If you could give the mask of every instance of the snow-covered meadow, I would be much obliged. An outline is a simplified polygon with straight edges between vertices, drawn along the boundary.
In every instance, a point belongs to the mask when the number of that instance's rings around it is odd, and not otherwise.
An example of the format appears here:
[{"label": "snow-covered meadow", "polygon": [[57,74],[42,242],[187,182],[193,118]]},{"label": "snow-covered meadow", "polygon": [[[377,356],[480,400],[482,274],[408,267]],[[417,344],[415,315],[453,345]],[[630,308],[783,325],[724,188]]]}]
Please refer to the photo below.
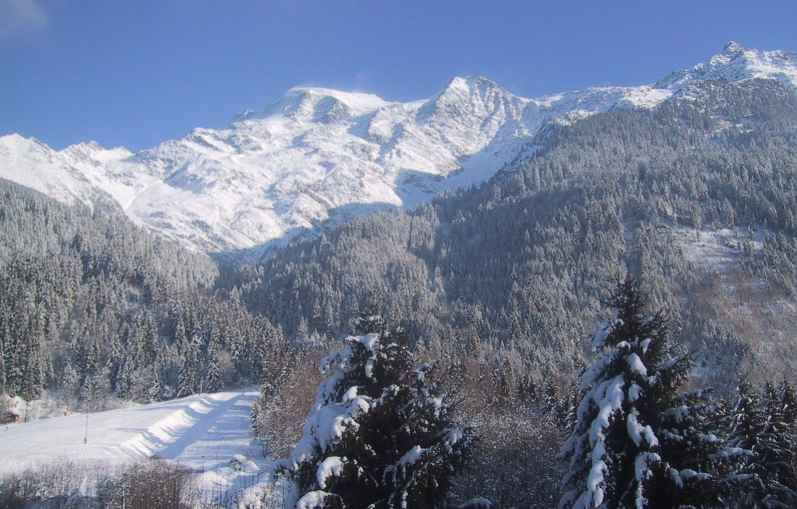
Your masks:
[{"label": "snow-covered meadow", "polygon": [[[196,395],[180,399],[90,414],[78,414],[4,425],[0,429],[0,476],[62,463],[85,467],[87,472],[97,469],[108,471],[138,462],[158,459],[172,462],[188,469],[193,473],[192,486],[199,492],[230,500],[246,488],[259,483],[269,484],[272,463],[264,456],[262,446],[254,440],[250,426],[251,407],[259,395],[255,390]],[[90,480],[85,489],[91,492]]]}]

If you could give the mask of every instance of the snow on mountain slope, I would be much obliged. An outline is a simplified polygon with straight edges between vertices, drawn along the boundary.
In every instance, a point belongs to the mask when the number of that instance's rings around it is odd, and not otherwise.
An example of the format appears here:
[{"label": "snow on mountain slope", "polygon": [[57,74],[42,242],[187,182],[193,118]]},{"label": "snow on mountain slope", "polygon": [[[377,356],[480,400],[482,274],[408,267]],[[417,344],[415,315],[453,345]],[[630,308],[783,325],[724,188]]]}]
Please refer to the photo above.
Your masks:
[{"label": "snow on mountain slope", "polygon": [[259,114],[246,113],[225,129],[196,129],[188,135],[134,154],[124,149],[105,149],[91,142],[55,151],[37,141],[13,135],[0,138],[0,176],[38,190],[64,202],[92,204],[103,198],[111,198],[138,224],[195,249],[213,252],[252,248],[313,229],[326,220],[337,222],[382,207],[416,205],[445,190],[483,182],[516,157],[541,127],[552,120],[569,121],[614,108],[653,108],[695,79],[740,79],[770,77],[797,81],[794,55],[782,52],[760,52],[731,44],[704,64],[674,74],[653,86],[593,88],[532,99],[517,96],[484,77],[456,77],[439,93],[429,99],[403,103],[386,101],[374,95],[312,87],[297,87]]},{"label": "snow on mountain slope", "polygon": [[797,87],[797,53],[779,50],[771,51],[765,51],[745,48],[735,41],[730,41],[725,46],[722,52],[710,58],[707,62],[698,64],[692,68],[678,71],[671,74],[656,84],[658,88],[677,89],[681,88],[689,82],[695,80],[713,80],[736,81],[755,78],[778,79]]},{"label": "snow on mountain slope", "polygon": [[151,182],[159,180],[145,168],[131,168],[123,162],[132,156],[131,152],[123,148],[106,149],[93,142],[89,142],[71,146],[61,151],[56,151],[39,141],[14,134],[0,137],[0,177],[7,179],[37,190],[60,201],[70,204],[81,203],[91,206],[99,199],[111,199],[124,207]]}]

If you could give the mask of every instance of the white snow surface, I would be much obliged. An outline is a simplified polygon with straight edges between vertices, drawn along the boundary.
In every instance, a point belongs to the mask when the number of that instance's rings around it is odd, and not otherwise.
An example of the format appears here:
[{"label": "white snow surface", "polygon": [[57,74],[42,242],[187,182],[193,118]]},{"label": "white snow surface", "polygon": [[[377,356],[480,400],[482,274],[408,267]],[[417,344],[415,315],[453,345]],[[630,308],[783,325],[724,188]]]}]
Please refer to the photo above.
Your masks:
[{"label": "white snow surface", "polygon": [[671,229],[673,241],[681,248],[685,259],[696,266],[712,272],[725,272],[740,260],[746,247],[754,251],[762,249],[767,230],[762,228],[756,231],[751,231],[742,228],[707,230],[683,227],[679,226]]},{"label": "white snow surface", "polygon": [[419,461],[424,453],[424,449],[417,444],[410,449],[400,458],[398,462],[398,466],[401,467],[407,465],[413,465]]},{"label": "white snow surface", "polygon": [[78,414],[0,426],[0,475],[12,473],[65,459],[87,464],[120,465],[155,458],[172,461],[196,471],[196,487],[217,493],[238,489],[246,478],[270,473],[271,461],[263,457],[262,450],[254,441],[250,428],[251,406],[260,394],[256,390],[196,395],[180,399],[103,412],[88,414],[87,441],[84,445],[86,414]]},{"label": "white snow surface", "polygon": [[325,506],[325,501],[331,497],[330,493],[324,491],[316,490],[307,493],[298,500],[295,506],[295,509],[315,509]]},{"label": "white snow surface", "polygon": [[444,191],[485,181],[508,163],[529,152],[529,140],[548,122],[570,123],[591,114],[617,108],[653,108],[695,79],[774,78],[797,84],[797,57],[790,52],[746,50],[734,42],[707,62],[673,74],[654,85],[626,87],[598,87],[535,98],[519,97],[484,77],[455,77],[432,98],[406,102],[391,102],[371,94],[314,87],[295,87],[261,112],[241,114],[229,127],[220,129],[198,128],[185,136],[136,153],[123,148],[106,149],[91,141],[57,151],[34,139],[12,134],[0,138],[0,177],[36,189],[64,203],[94,206],[100,199],[116,202],[135,223],[196,250],[210,252],[248,250],[287,240],[298,234],[315,232],[324,220],[334,224],[377,209],[417,205]]},{"label": "white snow surface", "polygon": [[626,416],[626,425],[629,436],[638,447],[643,445],[643,441],[651,448],[657,447],[659,443],[658,439],[655,435],[652,428],[648,425],[641,425],[638,421],[638,411],[635,409]]},{"label": "white snow surface", "polygon": [[647,377],[647,369],[641,359],[636,353],[632,352],[626,356],[626,361],[632,373],[637,374],[642,377]]},{"label": "white snow surface", "polygon": [[676,90],[694,80],[708,80],[737,81],[756,78],[771,79],[778,79],[792,85],[797,86],[797,53],[782,50],[768,51],[746,48],[737,42],[729,41],[721,52],[713,56],[706,62],[700,63],[693,67],[675,72],[657,83],[655,87]]},{"label": "white snow surface", "polygon": [[343,474],[344,464],[340,457],[332,456],[323,460],[319,465],[316,472],[316,483],[323,489],[327,489],[327,483],[330,478],[340,477]]}]

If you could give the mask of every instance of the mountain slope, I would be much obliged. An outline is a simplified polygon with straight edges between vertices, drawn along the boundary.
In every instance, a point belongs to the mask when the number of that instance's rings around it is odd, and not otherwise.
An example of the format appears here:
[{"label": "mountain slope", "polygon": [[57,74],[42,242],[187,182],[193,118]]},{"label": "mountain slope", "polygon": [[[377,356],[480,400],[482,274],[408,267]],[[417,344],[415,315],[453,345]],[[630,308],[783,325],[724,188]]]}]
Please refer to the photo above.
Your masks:
[{"label": "mountain slope", "polygon": [[482,182],[520,155],[536,149],[528,144],[542,127],[554,120],[566,123],[584,116],[614,109],[652,108],[697,79],[723,79],[776,78],[797,84],[797,61],[792,53],[746,50],[733,42],[706,63],[674,74],[653,86],[592,88],[534,99],[519,97],[483,77],[456,77],[440,93],[428,99],[404,103],[386,101],[374,95],[298,86],[259,114],[244,114],[226,129],[196,129],[186,136],[134,154],[122,148],[106,149],[90,142],[55,151],[40,142],[15,135],[0,138],[0,176],[43,192],[66,203],[109,200],[118,204],[134,222],[198,250],[213,252],[252,248],[288,238],[330,220],[335,224],[378,208],[416,205],[443,191]]},{"label": "mountain slope", "polygon": [[578,371],[589,329],[607,311],[601,304],[612,281],[628,272],[642,275],[657,305],[668,308],[679,327],[678,338],[706,356],[699,373],[717,387],[730,387],[739,371],[754,368],[753,377],[778,377],[794,372],[797,280],[797,193],[797,95],[791,87],[774,80],[757,79],[740,82],[694,81],[653,110],[618,110],[547,128],[534,142],[542,148],[477,188],[455,192],[416,209],[358,219],[311,242],[298,243],[264,258],[256,269],[241,268],[237,294],[256,312],[264,313],[288,333],[317,330],[342,333],[362,310],[375,309],[433,348],[462,350],[477,358],[473,351],[479,344],[512,345],[527,365],[517,372],[545,378]]}]

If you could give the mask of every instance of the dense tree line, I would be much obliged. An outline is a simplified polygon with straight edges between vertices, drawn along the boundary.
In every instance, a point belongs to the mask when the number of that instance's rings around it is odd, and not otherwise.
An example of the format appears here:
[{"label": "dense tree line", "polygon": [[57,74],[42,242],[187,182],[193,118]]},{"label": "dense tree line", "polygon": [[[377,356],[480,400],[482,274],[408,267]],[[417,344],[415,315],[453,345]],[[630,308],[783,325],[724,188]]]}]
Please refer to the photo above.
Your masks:
[{"label": "dense tree line", "polygon": [[253,316],[237,300],[216,298],[212,289],[219,272],[214,262],[203,255],[195,254],[139,230],[109,205],[94,210],[64,206],[25,188],[0,181],[0,391],[30,399],[39,397],[45,388],[61,394],[68,400],[78,400],[84,407],[98,409],[107,396],[145,401],[171,398],[261,379],[261,369],[270,351],[283,349],[281,334],[267,319]]}]

